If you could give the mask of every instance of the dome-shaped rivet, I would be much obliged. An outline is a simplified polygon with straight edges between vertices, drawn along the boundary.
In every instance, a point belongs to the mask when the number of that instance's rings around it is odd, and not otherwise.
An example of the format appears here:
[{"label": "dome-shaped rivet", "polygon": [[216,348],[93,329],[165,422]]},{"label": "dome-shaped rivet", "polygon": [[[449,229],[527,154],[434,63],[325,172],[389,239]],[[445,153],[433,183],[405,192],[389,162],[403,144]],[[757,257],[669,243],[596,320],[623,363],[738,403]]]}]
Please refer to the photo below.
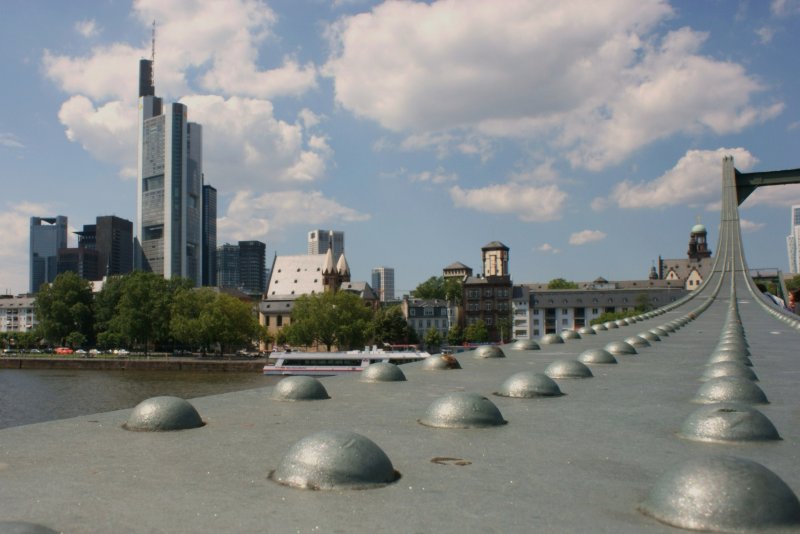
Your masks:
[{"label": "dome-shaped rivet", "polygon": [[629,323],[624,319],[619,319],[615,321],[614,321],[617,326],[620,327],[628,326]]},{"label": "dome-shaped rivet", "polygon": [[578,358],[579,361],[585,364],[614,364],[618,363],[615,357],[611,353],[604,349],[597,348],[587,350],[580,354]]},{"label": "dome-shaped rivet", "polygon": [[635,324],[637,321],[638,320],[634,317],[630,317],[623,319],[626,324],[629,325]]},{"label": "dome-shaped rivet", "polygon": [[669,332],[665,329],[660,327],[656,327],[651,329],[648,331],[657,335],[662,338],[664,337],[668,337],[670,332]]},{"label": "dome-shaped rivet", "polygon": [[651,342],[657,342],[661,341],[661,338],[655,333],[651,331],[645,331],[638,334],[636,335]]},{"label": "dome-shaped rivet", "polygon": [[406,381],[405,373],[396,365],[389,362],[376,362],[369,365],[362,371],[360,379],[365,382],[381,382]]},{"label": "dome-shaped rivet", "polygon": [[580,339],[581,335],[576,331],[567,329],[568,330],[564,330],[560,333],[560,337],[565,341],[573,339]]},{"label": "dome-shaped rivet", "polygon": [[648,498],[639,508],[641,512],[667,524],[686,529],[719,532],[760,532],[768,528],[797,526],[800,522],[800,503],[792,490],[772,471],[753,461],[729,456],[713,456],[689,460],[667,472],[657,481]]},{"label": "dome-shaped rivet", "polygon": [[480,359],[499,358],[505,358],[505,354],[499,346],[493,345],[484,345],[475,349],[475,357]]},{"label": "dome-shaped rivet", "polygon": [[427,410],[425,416],[418,421],[423,425],[440,428],[476,428],[502,425],[506,423],[497,407],[487,398],[479,394],[462,392],[446,394],[432,403]]},{"label": "dome-shaped rivet", "polygon": [[633,355],[637,354],[637,351],[631,344],[624,341],[616,341],[608,343],[604,349],[614,355]]},{"label": "dome-shaped rivet", "polygon": [[602,324],[609,330],[619,328],[619,325],[614,321],[608,321]]},{"label": "dome-shaped rivet", "polygon": [[518,398],[529,398],[542,397],[561,396],[562,393],[557,383],[545,374],[529,372],[520,372],[513,375],[503,382],[499,389],[495,394],[499,396]]},{"label": "dome-shaped rivet", "polygon": [[286,401],[323,400],[330,398],[325,388],[319,380],[309,376],[290,376],[281,380],[274,388],[272,395],[273,400]]},{"label": "dome-shaped rivet", "polygon": [[518,340],[511,345],[512,350],[540,350],[540,346],[535,340],[529,339],[524,340]]},{"label": "dome-shaped rivet", "polygon": [[192,404],[181,398],[169,396],[160,396],[150,398],[138,404],[132,411],[127,421],[123,426],[126,430],[139,431],[170,431],[197,428],[204,425],[200,416]]},{"label": "dome-shaped rivet", "polygon": [[719,351],[712,354],[708,361],[709,365],[725,362],[733,362],[742,364],[748,366],[752,366],[752,363],[748,356],[731,351]]},{"label": "dome-shaped rivet", "polygon": [[552,362],[545,370],[545,374],[551,378],[590,378],[594,376],[591,371],[587,366],[581,362],[576,360],[570,360],[562,359]]},{"label": "dome-shaped rivet", "polygon": [[660,328],[670,333],[674,333],[677,329],[674,325],[670,323],[666,323],[656,328]]},{"label": "dome-shaped rivet", "polygon": [[693,401],[706,404],[710,403],[731,402],[753,404],[769,404],[766,396],[761,388],[752,381],[747,379],[736,377],[723,377],[711,379],[700,387]]},{"label": "dome-shaped rivet", "polygon": [[424,359],[421,367],[425,370],[450,370],[461,369],[460,363],[454,356],[447,354],[443,355],[433,356]]},{"label": "dome-shaped rivet", "polygon": [[595,332],[606,331],[609,329],[604,325],[606,324],[594,324],[596,325],[592,325],[591,327]]},{"label": "dome-shaped rivet", "polygon": [[560,344],[564,343],[563,338],[556,334],[545,334],[540,340],[541,345]]},{"label": "dome-shaped rivet", "polygon": [[702,376],[702,380],[707,380],[715,378],[730,376],[743,378],[754,381],[758,381],[757,375],[751,368],[740,362],[719,362],[708,366]]},{"label": "dome-shaped rivet", "polygon": [[681,428],[680,435],[688,439],[699,441],[753,441],[780,440],[778,432],[770,420],[762,413],[751,406],[735,403],[719,403],[701,407],[691,414],[684,422]]},{"label": "dome-shaped rivet", "polygon": [[647,347],[651,346],[648,340],[637,335],[636,336],[632,336],[625,338],[624,342],[634,347],[638,347],[640,348]]},{"label": "dome-shaped rivet", "polygon": [[357,433],[346,431],[323,431],[304,438],[291,447],[278,466],[269,476],[271,480],[284,485],[304,489],[322,490],[355,489],[366,489],[384,486],[397,480],[400,476],[382,449],[371,440]]},{"label": "dome-shaped rivet", "polygon": [[582,335],[596,335],[596,332],[594,328],[590,326],[585,326],[578,329],[578,333]]}]

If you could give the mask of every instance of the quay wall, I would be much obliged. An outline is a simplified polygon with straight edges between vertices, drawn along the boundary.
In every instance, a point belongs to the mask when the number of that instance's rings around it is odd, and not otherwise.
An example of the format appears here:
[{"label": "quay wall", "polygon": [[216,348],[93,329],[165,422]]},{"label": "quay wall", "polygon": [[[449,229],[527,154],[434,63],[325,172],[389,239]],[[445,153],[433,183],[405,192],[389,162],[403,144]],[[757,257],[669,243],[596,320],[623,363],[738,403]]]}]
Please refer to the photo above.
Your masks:
[{"label": "quay wall", "polygon": [[221,372],[242,372],[261,371],[265,363],[265,359],[249,360],[205,360],[178,358],[160,359],[115,359],[93,358],[16,358],[0,358],[0,369],[58,369],[81,370],[145,370],[168,371]]}]

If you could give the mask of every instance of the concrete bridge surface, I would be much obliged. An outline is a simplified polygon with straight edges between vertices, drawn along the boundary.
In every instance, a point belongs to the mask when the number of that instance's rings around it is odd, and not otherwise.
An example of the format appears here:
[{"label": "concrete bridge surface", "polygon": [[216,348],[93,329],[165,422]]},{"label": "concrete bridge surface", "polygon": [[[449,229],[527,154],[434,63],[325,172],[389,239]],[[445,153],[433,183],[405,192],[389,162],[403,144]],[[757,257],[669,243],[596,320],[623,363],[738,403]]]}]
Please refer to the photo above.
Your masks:
[{"label": "concrete bridge surface", "polygon": [[[779,310],[753,287],[742,250],[736,178],[732,158],[723,161],[721,229],[713,274],[688,298],[619,326],[553,345],[540,340],[540,350],[502,346],[503,358],[479,350],[456,355],[462,369],[430,370],[422,363],[401,366],[407,381],[367,383],[354,376],[323,379],[329,400],[279,401],[271,387],[191,400],[206,425],[181,431],[135,432],[123,429],[131,409],[0,430],[0,532],[277,532],[551,532],[666,533],[685,528],[723,532],[800,532],[800,355],[797,317]],[[530,395],[541,391],[537,376],[521,375],[509,386],[506,379],[520,372],[543,373],[554,360],[604,357],[587,351],[606,347],[618,364],[588,363],[592,378],[554,378],[563,396],[523,398],[494,395],[503,389]],[[626,346],[609,344],[650,332],[650,346],[635,346],[636,354],[625,354]]]}]

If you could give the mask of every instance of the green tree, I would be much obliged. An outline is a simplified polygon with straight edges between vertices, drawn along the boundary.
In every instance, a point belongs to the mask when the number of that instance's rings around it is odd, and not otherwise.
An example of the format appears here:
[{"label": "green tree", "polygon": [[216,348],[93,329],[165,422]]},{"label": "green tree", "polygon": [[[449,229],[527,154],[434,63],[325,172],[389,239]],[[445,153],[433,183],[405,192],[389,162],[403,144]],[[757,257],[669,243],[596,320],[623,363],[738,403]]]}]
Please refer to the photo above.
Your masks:
[{"label": "green tree", "polygon": [[284,328],[287,340],[292,344],[306,346],[322,343],[329,352],[335,344],[341,350],[362,346],[368,335],[372,314],[359,297],[351,293],[340,291],[335,293],[326,292],[321,294],[303,295],[295,301],[290,324]]},{"label": "green tree", "polygon": [[467,342],[486,342],[489,338],[488,330],[483,320],[478,319],[474,324],[468,325],[464,332],[464,337]]},{"label": "green tree", "polygon": [[247,345],[257,338],[259,334],[259,328],[258,321],[250,305],[230,295],[222,293],[216,295],[215,299],[205,306],[199,317],[200,328],[203,339],[211,344],[218,344],[220,348],[220,353],[224,354],[226,348],[239,347]]},{"label": "green tree", "polygon": [[410,338],[412,330],[408,324],[399,305],[395,305],[379,309],[374,315],[372,322],[372,336],[375,343],[380,344],[406,344],[411,343]]},{"label": "green tree", "polygon": [[440,276],[441,277],[432,276],[427,280],[418,285],[411,293],[413,297],[420,299],[445,299],[445,293],[444,278]]},{"label": "green tree", "polygon": [[450,329],[448,333],[448,343],[451,345],[461,345],[464,341],[464,333],[462,329],[457,325],[453,325]]},{"label": "green tree", "polygon": [[208,351],[212,341],[204,330],[204,326],[200,317],[217,297],[217,292],[210,288],[192,289],[180,288],[175,292],[171,305],[170,333],[175,341],[187,347],[201,347],[204,353]]},{"label": "green tree", "polygon": [[575,282],[569,281],[563,278],[557,278],[551,280],[548,284],[547,289],[577,289],[578,285]]},{"label": "green tree", "polygon": [[791,292],[800,289],[800,274],[797,274],[790,279],[784,282],[787,289],[787,291]]},{"label": "green tree", "polygon": [[118,303],[116,313],[111,322],[110,330],[122,336],[128,343],[143,347],[145,354],[148,353],[150,344],[167,340],[169,334],[171,301],[170,283],[158,274],[140,271],[135,271],[125,277],[121,296]]},{"label": "green tree", "polygon": [[652,310],[652,305],[650,299],[647,294],[641,293],[636,297],[635,302],[635,309],[638,313],[642,313]]},{"label": "green tree", "polygon": [[419,285],[411,293],[414,298],[425,299],[436,299],[460,302],[462,298],[462,284],[460,280],[456,278],[448,278],[446,279],[442,276],[437,277],[433,276]]},{"label": "green tree", "polygon": [[442,341],[442,336],[436,328],[432,327],[426,332],[424,338],[424,342],[429,351],[434,349],[437,353],[440,346]]},{"label": "green tree", "polygon": [[102,290],[95,295],[94,304],[94,325],[98,338],[98,345],[100,342],[100,335],[107,332],[111,326],[111,322],[116,314],[118,305],[123,293],[125,278],[124,276],[114,276],[108,278],[104,284]]},{"label": "green tree", "polygon": [[66,336],[65,341],[66,345],[72,348],[79,348],[85,344],[87,340],[86,336],[80,332],[74,331]]},{"label": "green tree", "polygon": [[52,284],[42,286],[36,296],[35,306],[41,335],[51,343],[63,345],[67,336],[73,332],[77,332],[88,338],[93,335],[92,321],[93,317],[92,306],[92,291],[89,282],[80,278],[76,273],[68,272],[58,275]]},{"label": "green tree", "polygon": [[497,320],[497,329],[500,336],[500,341],[504,342],[510,339],[511,335],[511,326],[512,322],[510,317],[499,317]]}]

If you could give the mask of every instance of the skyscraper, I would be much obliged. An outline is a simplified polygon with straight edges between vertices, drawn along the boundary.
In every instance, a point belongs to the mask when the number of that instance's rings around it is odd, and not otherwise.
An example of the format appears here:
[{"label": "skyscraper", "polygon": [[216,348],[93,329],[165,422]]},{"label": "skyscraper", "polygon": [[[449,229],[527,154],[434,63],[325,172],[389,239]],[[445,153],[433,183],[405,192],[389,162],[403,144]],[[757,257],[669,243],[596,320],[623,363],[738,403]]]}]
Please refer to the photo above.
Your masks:
[{"label": "skyscraper", "polygon": [[791,217],[790,234],[787,238],[787,248],[789,268],[789,272],[794,273],[800,273],[800,205],[793,205],[791,208]]},{"label": "skyscraper", "polygon": [[53,218],[31,217],[30,222],[29,273],[29,291],[33,293],[37,292],[42,284],[52,282],[56,277],[58,270],[58,250],[67,247],[67,216],[58,216]]},{"label": "skyscraper", "polygon": [[82,231],[74,232],[78,237],[78,248],[63,248],[58,250],[58,273],[73,271],[84,279],[94,281],[101,280],[104,276],[125,274],[132,271],[132,222],[115,216],[101,216],[96,218],[96,224],[84,225]]},{"label": "skyscraper", "polygon": [[329,248],[332,250],[334,262],[337,262],[339,258],[344,252],[344,232],[329,230],[317,229],[311,230],[308,234],[308,254],[312,255],[325,254]]},{"label": "skyscraper", "polygon": [[133,223],[126,219],[111,215],[109,216],[100,216],[96,218],[96,229],[95,244],[98,254],[98,271],[100,276],[120,275],[130,273],[133,269]]},{"label": "skyscraper", "polygon": [[394,269],[390,267],[377,267],[372,269],[372,287],[378,294],[381,302],[393,301],[395,297],[394,276]]},{"label": "skyscraper", "polygon": [[252,295],[265,293],[266,287],[265,254],[266,248],[265,243],[258,241],[239,241],[237,245],[225,244],[217,248],[218,286],[222,288],[235,288]]},{"label": "skyscraper", "polygon": [[163,105],[161,98],[156,97],[152,77],[153,61],[142,59],[140,63],[138,142],[137,211],[135,249],[135,266],[143,270],[155,272],[167,278],[178,276],[189,278],[199,285],[202,280],[202,126],[187,121],[187,107],[178,103]]},{"label": "skyscraper", "polygon": [[221,288],[239,288],[240,284],[239,277],[239,246],[226,243],[217,248],[217,261],[217,285]]},{"label": "skyscraper", "polygon": [[203,185],[203,192],[202,242],[203,265],[202,266],[202,286],[217,286],[217,191],[212,185]]},{"label": "skyscraper", "polygon": [[239,241],[239,282],[243,292],[250,294],[263,294],[266,289],[265,266],[265,255],[266,247],[265,243],[258,241]]}]

